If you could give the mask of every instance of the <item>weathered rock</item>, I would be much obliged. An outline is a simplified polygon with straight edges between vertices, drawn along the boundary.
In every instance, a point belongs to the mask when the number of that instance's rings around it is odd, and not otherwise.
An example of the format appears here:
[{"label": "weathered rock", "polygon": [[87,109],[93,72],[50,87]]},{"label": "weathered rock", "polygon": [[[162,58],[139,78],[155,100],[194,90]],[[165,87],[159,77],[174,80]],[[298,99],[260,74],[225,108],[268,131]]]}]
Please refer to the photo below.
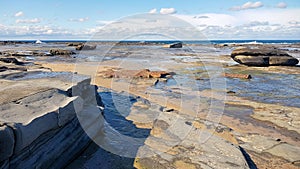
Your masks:
[{"label": "weathered rock", "polygon": [[251,75],[247,74],[235,74],[225,73],[224,75],[225,77],[236,78],[247,79],[251,79],[252,78]]},{"label": "weathered rock", "polygon": [[5,161],[0,162],[0,168],[3,169],[9,169],[10,168],[9,165],[9,160],[5,160]]},{"label": "weathered rock", "polygon": [[111,70],[112,69],[102,72],[101,73],[102,76],[106,78],[165,78],[175,73],[163,71],[150,71],[149,69],[135,70]]},{"label": "weathered rock", "polygon": [[155,78],[164,78],[168,75],[170,75],[170,73],[165,71],[150,71],[150,77]]},{"label": "weathered rock", "polygon": [[25,150],[20,153],[13,156],[10,162],[10,168],[30,168],[34,167],[41,168],[62,168],[80,152],[79,150],[85,149],[85,146],[89,144],[91,140],[85,133],[82,129],[77,119],[75,118],[70,122],[60,129],[54,130],[52,133],[48,132],[42,135],[35,142],[35,143],[28,146]]},{"label": "weathered rock", "polygon": [[8,76],[0,81],[1,88],[0,89],[1,96],[0,103],[0,124],[6,124],[0,127],[0,164],[4,166],[8,165],[12,168],[48,168],[53,165],[56,168],[62,168],[89,143],[90,139],[81,128],[76,116],[83,116],[90,119],[83,120],[82,125],[89,126],[96,121],[100,124],[94,129],[96,133],[100,131],[102,123],[101,118],[101,110],[97,107],[103,105],[98,95],[95,86],[90,85],[90,78],[82,75],[74,75],[71,73],[56,73],[52,72],[42,73],[31,72],[21,73],[11,77]]},{"label": "weathered rock", "polygon": [[69,50],[59,49],[51,49],[49,52],[53,55],[72,55],[76,53],[74,52]]},{"label": "weathered rock", "polygon": [[182,48],[182,46],[183,46],[181,42],[177,42],[179,43],[168,44],[163,46],[163,47],[168,48]]},{"label": "weathered rock", "polygon": [[0,53],[1,55],[10,56],[16,56],[20,57],[33,56],[51,56],[53,55],[49,52],[37,50],[19,51],[10,50],[8,51],[1,51]]},{"label": "weathered rock", "polygon": [[9,58],[0,58],[0,61],[6,63],[12,63],[18,65],[23,65],[24,63],[19,61],[15,58],[7,57]]},{"label": "weathered rock", "polygon": [[5,66],[0,66],[0,72],[2,72],[8,70],[9,68]]},{"label": "weathered rock", "polygon": [[278,49],[270,48],[255,48],[243,47],[239,47],[232,51],[231,56],[232,59],[237,62],[248,66],[293,66],[299,63],[298,59],[295,58],[291,56],[285,52]]},{"label": "weathered rock", "polygon": [[300,148],[298,147],[283,143],[275,146],[266,151],[274,155],[279,156],[291,162],[300,161],[300,156],[299,151],[300,153]]},{"label": "weathered rock", "polygon": [[82,44],[77,46],[76,45],[76,50],[92,50],[96,49],[96,45],[92,45]]},{"label": "weathered rock", "polygon": [[83,43],[79,42],[78,43],[74,42],[72,43],[67,43],[67,46],[76,46],[83,45]]},{"label": "weathered rock", "polygon": [[13,153],[15,141],[14,140],[14,135],[13,130],[9,127],[5,125],[0,127],[0,162],[9,158]]}]

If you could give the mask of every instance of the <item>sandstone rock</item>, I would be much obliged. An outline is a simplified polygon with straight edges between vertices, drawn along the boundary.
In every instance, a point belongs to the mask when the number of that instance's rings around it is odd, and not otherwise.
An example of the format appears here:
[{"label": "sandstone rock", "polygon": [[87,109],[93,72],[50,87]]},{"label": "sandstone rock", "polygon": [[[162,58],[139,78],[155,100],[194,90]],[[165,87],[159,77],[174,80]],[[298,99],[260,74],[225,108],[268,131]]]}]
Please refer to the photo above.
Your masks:
[{"label": "sandstone rock", "polygon": [[108,78],[167,78],[167,76],[171,76],[169,75],[173,74],[165,71],[150,71],[149,69],[135,70],[119,70],[115,71],[110,69],[110,70],[105,71],[101,73],[103,77]]},{"label": "sandstone rock", "polygon": [[0,61],[6,63],[12,63],[18,65],[23,65],[24,63],[19,61],[15,58],[7,57],[9,58],[0,58]]},{"label": "sandstone rock", "polygon": [[295,58],[291,56],[285,52],[281,50],[272,48],[255,48],[243,47],[239,47],[232,51],[231,56],[232,59],[237,62],[248,66],[293,66],[299,63],[298,59]]},{"label": "sandstone rock", "polygon": [[74,42],[72,43],[67,43],[67,46],[76,46],[83,45],[83,43],[79,42],[78,43]]},{"label": "sandstone rock", "polygon": [[171,74],[165,71],[151,71],[150,73],[150,77],[157,78],[164,78],[168,75],[169,75]]},{"label": "sandstone rock", "polygon": [[163,46],[163,47],[168,48],[182,48],[182,46],[183,46],[181,42],[177,42],[179,43],[168,44]]},{"label": "sandstone rock", "polygon": [[25,150],[14,156],[10,162],[10,167],[19,169],[24,168],[62,168],[76,156],[81,150],[85,148],[85,146],[89,144],[91,140],[85,133],[82,129],[77,119],[75,118],[70,122],[66,125],[60,129],[58,129],[51,133],[51,132],[46,133],[37,139],[35,143],[25,148]]},{"label": "sandstone rock", "polygon": [[71,55],[75,54],[73,51],[61,49],[51,49],[49,52],[53,55]]},{"label": "sandstone rock", "polygon": [[76,50],[92,50],[96,49],[96,45],[90,45],[84,44],[86,45],[81,44],[81,45],[76,46]]},{"label": "sandstone rock", "polygon": [[2,160],[7,160],[13,154],[14,146],[15,143],[13,130],[9,127],[5,125],[4,126],[0,126],[0,162],[4,161]]},{"label": "sandstone rock", "polygon": [[[96,121],[100,124],[89,130],[95,130],[94,133],[100,132],[103,124],[101,110],[97,107],[102,105],[101,100],[98,95],[95,86],[90,85],[90,78],[82,75],[74,75],[70,73],[42,72],[29,72],[25,73],[18,73],[11,76],[7,76],[0,80],[0,91],[1,95],[0,104],[0,125],[6,124],[0,127],[0,167],[10,166],[12,168],[47,168],[51,167],[58,168],[62,168],[88,145],[90,138],[83,130],[76,117],[77,114],[88,118],[91,120],[84,120],[83,124],[88,131],[90,125]],[[9,158],[8,162],[4,161]],[[86,111],[79,113],[84,110]]]},{"label": "sandstone rock", "polygon": [[247,79],[251,79],[252,78],[251,75],[247,74],[233,74],[225,73],[224,75],[225,77],[236,78]]},{"label": "sandstone rock", "polygon": [[10,168],[9,165],[9,160],[5,160],[5,161],[0,162],[0,168],[3,169],[9,169]]},{"label": "sandstone rock", "polygon": [[0,66],[0,72],[2,72],[8,70],[9,68],[5,66]]},{"label": "sandstone rock", "polygon": [[274,155],[279,156],[291,162],[300,161],[300,156],[299,151],[300,153],[300,148],[298,147],[283,143],[284,144],[280,144],[273,147],[266,151]]}]

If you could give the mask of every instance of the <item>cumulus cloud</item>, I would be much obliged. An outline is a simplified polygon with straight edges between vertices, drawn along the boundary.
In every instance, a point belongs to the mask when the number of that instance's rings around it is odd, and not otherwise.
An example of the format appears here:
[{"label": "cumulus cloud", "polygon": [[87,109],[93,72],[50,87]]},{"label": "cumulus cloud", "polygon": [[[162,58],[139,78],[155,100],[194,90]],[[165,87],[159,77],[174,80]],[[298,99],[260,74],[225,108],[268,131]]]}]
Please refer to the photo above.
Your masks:
[{"label": "cumulus cloud", "polygon": [[39,40],[41,38],[48,38],[54,36],[55,36],[58,38],[62,38],[66,36],[70,36],[72,35],[71,31],[66,29],[55,26],[41,25],[26,25],[22,26],[10,25],[1,25],[0,23],[0,31],[1,37],[0,39],[4,39],[8,38],[13,39],[17,39],[21,37],[27,39],[31,39],[37,36],[38,36]]},{"label": "cumulus cloud", "polygon": [[42,22],[41,21],[41,20],[37,18],[33,18],[35,19],[18,19],[17,18],[16,23],[20,24],[19,23],[33,24]]},{"label": "cumulus cloud", "polygon": [[251,1],[247,2],[244,4],[240,6],[235,6],[230,8],[230,10],[235,11],[245,10],[250,9],[254,9],[259,8],[263,6],[263,3],[259,1],[255,2],[249,2]]},{"label": "cumulus cloud", "polygon": [[292,25],[300,25],[300,22],[293,20],[288,22],[288,23]]},{"label": "cumulus cloud", "polygon": [[13,16],[18,17],[23,16],[25,14],[21,11],[20,11],[14,14],[16,15]]},{"label": "cumulus cloud", "polygon": [[148,12],[151,14],[153,14],[157,13],[157,9],[155,8],[153,9],[152,9]]},{"label": "cumulus cloud", "polygon": [[69,21],[74,22],[85,22],[89,20],[89,17],[84,17],[86,18],[73,18],[69,19]]},{"label": "cumulus cloud", "polygon": [[243,26],[250,27],[261,26],[265,26],[269,25],[269,22],[267,21],[261,21],[263,22],[259,21],[250,21],[249,23],[243,24]]},{"label": "cumulus cloud", "polygon": [[287,8],[287,4],[283,2],[278,3],[276,6],[278,8],[283,8],[281,9],[286,8]]},{"label": "cumulus cloud", "polygon": [[205,19],[210,17],[207,16],[195,16],[192,18],[199,19]]},{"label": "cumulus cloud", "polygon": [[177,12],[175,8],[161,8],[160,10],[160,14],[175,14]]},{"label": "cumulus cloud", "polygon": [[102,26],[113,23],[114,21],[100,20],[95,22],[99,23],[96,25],[101,26]]},{"label": "cumulus cloud", "polygon": [[[184,21],[190,24],[199,31],[209,39],[271,39],[300,39],[300,33],[300,9],[286,9],[284,10],[272,8],[265,8],[258,12],[255,10],[243,10],[239,12],[235,12],[223,14],[219,13],[202,13],[190,15],[186,14],[162,15],[157,15],[147,14],[118,21],[97,21],[97,27],[92,27],[83,29],[71,28],[60,28],[57,26],[43,26],[39,24],[30,24],[0,25],[0,30],[1,38],[7,38],[8,36],[15,38],[19,38],[25,36],[29,37],[40,36],[62,38],[73,38],[88,37],[94,34],[102,33],[106,35],[103,39],[117,37],[126,37],[131,34],[135,35],[141,33],[141,31],[147,33],[170,34],[179,38],[188,36],[180,36],[180,31],[184,30],[185,34],[191,34],[191,38],[197,38],[193,29],[188,29],[188,25],[184,25],[180,27],[180,21]],[[102,29],[104,24],[109,24],[111,29],[105,31],[104,33]],[[178,31],[178,26],[181,29]],[[19,22],[22,23],[21,19]]]}]

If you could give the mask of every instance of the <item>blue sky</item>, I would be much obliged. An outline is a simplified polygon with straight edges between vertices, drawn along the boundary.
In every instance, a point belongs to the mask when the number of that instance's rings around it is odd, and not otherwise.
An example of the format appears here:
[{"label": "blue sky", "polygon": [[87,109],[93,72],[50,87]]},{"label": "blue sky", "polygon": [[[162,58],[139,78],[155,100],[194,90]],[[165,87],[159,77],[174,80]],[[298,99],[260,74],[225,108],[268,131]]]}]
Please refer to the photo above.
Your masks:
[{"label": "blue sky", "polygon": [[[84,1],[81,2],[68,0],[47,0],[43,1],[29,0],[0,0],[0,39],[88,39],[96,32],[101,30],[104,25],[128,16],[143,13],[155,13],[163,15],[170,15],[182,19],[187,22],[192,24],[210,39],[300,39],[300,0],[285,0],[281,1],[273,0],[249,1],[241,0],[217,0],[211,1],[189,0],[185,1],[181,0],[150,0],[106,1],[102,0]],[[125,31],[130,31],[130,25]],[[124,29],[120,27],[120,32]]]}]

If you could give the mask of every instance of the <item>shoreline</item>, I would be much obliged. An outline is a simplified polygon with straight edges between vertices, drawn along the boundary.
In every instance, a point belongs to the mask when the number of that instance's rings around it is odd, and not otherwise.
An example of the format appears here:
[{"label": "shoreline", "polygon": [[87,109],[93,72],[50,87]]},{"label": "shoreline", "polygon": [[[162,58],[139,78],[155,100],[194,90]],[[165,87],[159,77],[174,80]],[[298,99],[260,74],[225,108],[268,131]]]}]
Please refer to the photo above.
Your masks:
[{"label": "shoreline", "polygon": [[[114,78],[108,78],[100,77],[101,73],[111,69],[130,70],[143,67],[138,60],[138,56],[131,54],[131,59],[122,58],[107,60],[100,62],[88,62],[82,61],[73,63],[69,63],[64,61],[56,62],[49,62],[48,60],[34,61],[37,64],[44,68],[50,69],[54,72],[70,72],[87,75],[91,77],[91,84],[111,89],[118,94],[124,92],[146,100],[158,106],[161,106],[171,112],[161,112],[155,109],[153,111],[170,117],[175,115],[183,119],[195,129],[211,133],[213,138],[219,140],[225,140],[232,144],[240,146],[248,153],[258,168],[279,165],[276,167],[296,168],[298,165],[297,160],[298,156],[292,151],[292,155],[279,153],[281,151],[288,151],[300,149],[299,133],[299,117],[297,112],[300,112],[300,107],[295,107],[277,104],[278,103],[269,103],[247,99],[247,96],[242,97],[238,95],[238,91],[232,95],[226,94],[227,89],[225,91],[209,90],[207,89],[196,91],[185,85],[168,86],[165,79],[156,78],[150,79]],[[175,59],[168,58],[169,62],[165,62],[164,56],[154,58],[158,61],[154,64],[145,64],[147,69],[162,68],[169,72],[175,72],[178,79],[186,77],[200,76],[199,80],[192,79],[192,82],[196,82],[205,86],[207,76],[201,68],[205,67],[210,68],[215,71],[214,67],[220,66],[224,66],[225,71],[244,73],[250,72],[254,79],[260,80],[265,75],[277,79],[270,72],[281,77],[294,74],[295,76],[299,74],[299,67],[264,67],[260,68],[240,66],[233,66],[227,65],[232,63],[231,58],[227,56],[221,57],[223,63],[219,65],[211,62],[218,53],[209,54],[198,53],[194,57],[186,51],[159,49],[158,53],[164,50],[168,54],[172,55]],[[126,118],[128,121],[132,121],[135,126],[141,128],[152,129],[152,135],[158,138],[165,139],[172,136],[158,126],[150,119],[154,118],[146,111],[139,114],[131,109]],[[198,96],[207,102],[213,100],[223,101],[224,93],[227,95],[225,101],[226,107],[226,113],[222,114],[220,121],[221,130],[218,129],[217,121],[210,117],[209,109],[210,104],[196,104]],[[146,144],[151,147],[163,148],[163,145],[152,143],[150,137]],[[251,81],[234,80],[228,79],[232,81],[234,85],[247,84]],[[132,109],[143,110],[138,107],[144,106],[146,109],[153,110],[140,102],[139,105],[134,105]],[[147,164],[147,162],[139,159],[135,166],[142,166]],[[209,59],[192,62],[195,58],[200,56],[204,56]],[[155,84],[157,80],[163,85],[163,89],[155,88]],[[249,111],[245,120],[238,114],[243,112]],[[179,163],[189,164],[185,160],[179,162],[175,160],[174,165]],[[176,98],[177,94],[191,100],[182,100],[182,98]],[[173,151],[173,146],[165,148]],[[264,158],[264,154],[268,154],[268,160]],[[166,93],[165,90],[171,90],[171,94]],[[150,161],[155,162],[158,160],[149,158]],[[287,123],[292,119],[296,123]],[[191,166],[198,166],[190,161]],[[207,125],[206,122],[212,123],[214,125]],[[143,122],[146,118],[149,122],[147,123]],[[166,151],[170,156],[172,151]],[[138,53],[140,49],[133,49]],[[220,47],[219,50],[224,50],[224,47]],[[183,79],[182,84],[188,81]],[[191,70],[186,70],[187,65]],[[149,56],[151,60],[155,57]],[[247,118],[252,120],[247,122]],[[167,158],[160,157],[166,160]],[[73,60],[69,58],[66,60]]]}]

